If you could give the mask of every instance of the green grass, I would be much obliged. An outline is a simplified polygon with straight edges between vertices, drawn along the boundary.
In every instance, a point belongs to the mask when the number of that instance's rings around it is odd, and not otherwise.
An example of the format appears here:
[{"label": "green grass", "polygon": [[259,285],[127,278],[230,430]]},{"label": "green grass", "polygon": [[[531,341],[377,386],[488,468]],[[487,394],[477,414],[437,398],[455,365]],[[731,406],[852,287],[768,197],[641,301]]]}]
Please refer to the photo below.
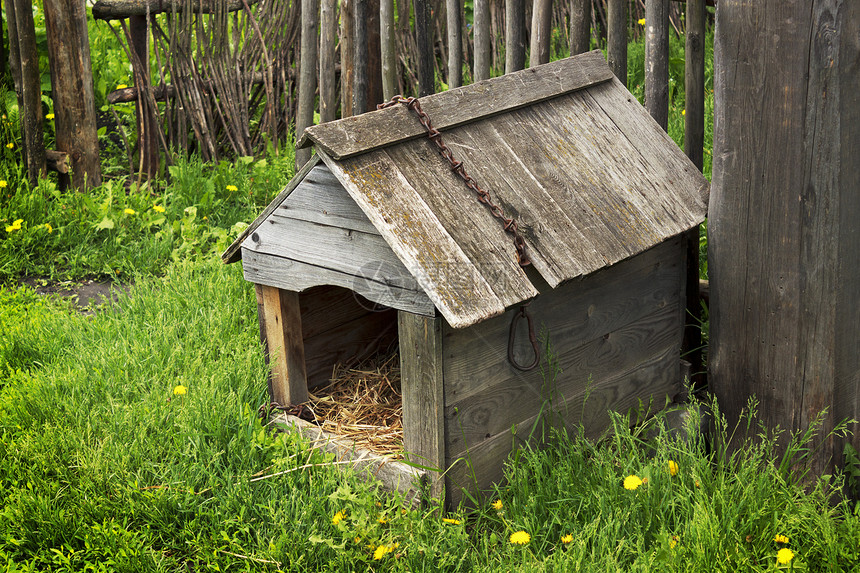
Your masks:
[{"label": "green grass", "polygon": [[[396,501],[350,474],[341,474],[291,433],[266,433],[256,416],[256,406],[265,401],[265,367],[259,350],[253,290],[242,278],[240,268],[211,261],[185,261],[169,266],[165,277],[138,276],[133,288],[114,305],[86,318],[67,306],[22,289],[0,289],[0,323],[6,335],[0,353],[0,562],[10,570],[98,571],[275,570],[276,561],[282,570],[415,570],[724,571],[776,571],[776,534],[789,536],[795,571],[851,571],[860,566],[860,516],[849,502],[834,503],[842,482],[835,478],[805,488],[788,468],[802,459],[807,443],[800,437],[784,462],[774,456],[774,437],[768,434],[729,455],[723,446],[730,438],[728,429],[718,423],[712,449],[699,437],[686,442],[673,439],[657,418],[630,431],[630,421],[614,414],[614,432],[597,444],[579,435],[552,435],[549,449],[519,449],[506,470],[506,482],[493,496],[504,508],[483,504],[477,510],[442,515],[435,506],[402,513]],[[648,480],[633,492],[621,485],[629,474]],[[508,539],[516,530],[529,533],[530,543],[515,546]],[[677,463],[678,475],[668,473],[669,459]],[[188,390],[182,397],[173,393],[179,384]]]}]

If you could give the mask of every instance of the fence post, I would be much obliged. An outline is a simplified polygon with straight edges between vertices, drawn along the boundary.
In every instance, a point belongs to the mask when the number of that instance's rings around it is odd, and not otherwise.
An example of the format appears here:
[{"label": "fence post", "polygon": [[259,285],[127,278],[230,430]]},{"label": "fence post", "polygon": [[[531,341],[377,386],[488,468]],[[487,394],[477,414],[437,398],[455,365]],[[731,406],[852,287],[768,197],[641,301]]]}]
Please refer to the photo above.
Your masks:
[{"label": "fence post", "polygon": [[627,8],[628,0],[608,0],[607,58],[610,67],[615,75],[623,85],[627,86],[627,55],[628,23]]},{"label": "fence post", "polygon": [[383,99],[388,100],[397,94],[397,68],[395,48],[395,29],[394,0],[380,0],[380,34],[381,56],[382,82]]},{"label": "fence post", "polygon": [[320,22],[320,74],[319,78],[320,106],[320,121],[324,123],[335,120],[337,115],[337,103],[335,62],[338,18],[337,20],[337,0],[322,0]]},{"label": "fence post", "polygon": [[505,17],[506,29],[505,53],[506,55],[505,74],[524,69],[525,64],[525,7],[524,0],[506,0],[506,13]]},{"label": "fence post", "polygon": [[[302,0],[301,11],[302,24],[301,29],[301,48],[299,70],[298,96],[296,118],[296,141],[298,141],[305,128],[313,125],[317,80],[318,34],[317,30],[320,7],[320,0]],[[296,149],[295,158],[297,172],[311,157],[311,148]]]},{"label": "fence post", "polygon": [[575,55],[586,52],[590,50],[591,20],[591,0],[570,0],[571,21],[570,22],[570,54]]},{"label": "fence post", "polygon": [[551,23],[552,15],[551,0],[534,0],[533,6],[531,32],[530,53],[530,59],[529,68],[534,67],[538,65],[548,63],[550,55]]},{"label": "fence post", "polygon": [[419,96],[429,95],[435,92],[435,59],[430,32],[430,11],[429,0],[413,0],[415,22],[418,66]]},{"label": "fence post", "polygon": [[474,0],[474,16],[473,20],[474,42],[474,57],[473,80],[476,82],[490,78],[491,56],[490,25],[489,0]]},{"label": "fence post", "polygon": [[446,0],[447,24],[447,35],[449,55],[448,58],[448,83],[450,89],[462,86],[462,67],[463,63],[462,40],[462,21],[460,7],[460,0]]},{"label": "fence post", "polygon": [[668,40],[669,26],[668,0],[646,0],[646,25],[645,74],[645,106],[650,114],[665,131],[668,126],[668,60],[669,44]]}]

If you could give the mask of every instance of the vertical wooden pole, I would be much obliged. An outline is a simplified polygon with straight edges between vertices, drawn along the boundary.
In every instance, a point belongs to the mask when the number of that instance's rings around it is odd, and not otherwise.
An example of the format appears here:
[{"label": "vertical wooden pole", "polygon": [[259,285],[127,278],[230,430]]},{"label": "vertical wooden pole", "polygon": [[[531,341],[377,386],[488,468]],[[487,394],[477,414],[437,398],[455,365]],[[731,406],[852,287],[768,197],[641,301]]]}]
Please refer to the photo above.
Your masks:
[{"label": "vertical wooden pole", "polygon": [[[154,127],[155,118],[142,96],[137,99],[135,106],[135,113],[138,138],[138,147],[140,155],[140,171],[149,178],[156,176],[159,168],[159,142]],[[147,17],[143,15],[129,16],[129,33],[131,41],[131,47],[145,70],[149,71],[150,51],[149,32],[147,28]],[[138,86],[140,91],[147,89],[145,85]],[[148,82],[148,78],[143,78],[144,82]]]},{"label": "vertical wooden pole", "polygon": [[337,98],[335,65],[337,30],[338,21],[337,16],[337,0],[322,0],[321,5],[320,30],[320,74],[319,78],[320,104],[320,122],[327,122],[335,120],[337,116],[337,109],[338,105]]},{"label": "vertical wooden pole", "polygon": [[353,60],[353,96],[352,115],[359,115],[367,112],[368,62],[368,37],[367,32],[368,0],[353,0],[353,23],[354,27],[353,40],[354,55]]},{"label": "vertical wooden pole", "polygon": [[649,113],[665,131],[668,126],[668,66],[669,44],[669,0],[646,0],[646,11],[645,92],[645,106]]},{"label": "vertical wooden pole", "polygon": [[298,293],[260,284],[255,285],[258,303],[258,310],[262,308],[260,319],[261,335],[265,332],[265,349],[271,370],[270,383],[270,398],[281,406],[299,404],[308,401],[307,380]]},{"label": "vertical wooden pole", "polygon": [[[860,164],[856,159],[860,137],[860,2],[777,3],[719,0],[716,13],[715,68],[715,113],[714,158],[709,217],[710,333],[709,367],[711,384],[729,420],[736,420],[749,395],[758,396],[760,420],[784,430],[805,429],[825,408],[824,433],[845,418],[860,418],[860,265],[856,264],[860,245],[860,192]],[[814,473],[831,473],[833,463],[841,460],[842,442],[830,438],[815,452]],[[850,438],[855,448],[860,448],[860,433]]]},{"label": "vertical wooden pole", "polygon": [[525,5],[524,0],[506,0],[506,12],[505,16],[506,34],[505,47],[506,51],[505,74],[524,69],[525,65]]},{"label": "vertical wooden pole", "polygon": [[462,70],[463,62],[462,39],[462,22],[460,4],[460,0],[446,0],[447,26],[447,35],[449,55],[448,56],[448,83],[450,89],[462,86]]},{"label": "vertical wooden pole", "polygon": [[[297,108],[296,115],[296,136],[294,140],[298,141],[305,129],[313,124],[317,84],[318,34],[318,23],[320,7],[320,0],[302,0],[301,9],[301,43]],[[311,157],[311,148],[296,149],[295,158],[297,172]]]},{"label": "vertical wooden pole", "polygon": [[[687,0],[686,7],[685,72],[685,153],[701,172],[703,168],[704,122],[704,62],[705,16],[704,0]],[[683,350],[686,360],[690,362],[694,385],[704,386],[702,342],[701,329],[702,317],[699,293],[699,230],[698,226],[687,234],[687,314]]]},{"label": "vertical wooden pole", "polygon": [[415,33],[417,48],[419,91],[419,96],[425,96],[435,92],[435,60],[430,31],[430,11],[429,0],[413,0],[415,23]]},{"label": "vertical wooden pole", "polygon": [[608,0],[607,58],[610,67],[615,75],[623,85],[627,86],[627,67],[628,19],[627,8],[628,0]]},{"label": "vertical wooden pole", "polygon": [[534,67],[538,65],[548,63],[550,56],[551,26],[552,11],[551,6],[551,0],[534,0],[533,4],[530,47],[529,63],[529,67]]},{"label": "vertical wooden pole", "polygon": [[395,25],[394,0],[380,0],[380,29],[381,51],[382,83],[383,96],[386,101],[397,95],[398,88],[397,85],[397,64],[395,50]]},{"label": "vertical wooden pole", "polygon": [[6,0],[7,16],[10,32],[10,43],[14,35],[15,43],[14,49],[10,50],[11,55],[18,57],[11,63],[18,68],[13,74],[16,79],[16,90],[18,97],[20,112],[21,129],[23,137],[23,155],[27,168],[29,182],[33,186],[37,185],[39,177],[44,176],[46,172],[45,147],[43,141],[43,117],[41,105],[41,83],[35,34],[35,29],[31,3],[26,0]]},{"label": "vertical wooden pole", "polygon": [[474,53],[473,79],[475,82],[491,78],[490,77],[491,56],[489,0],[474,0],[473,9]]},{"label": "vertical wooden pole", "polygon": [[570,29],[570,55],[576,55],[590,51],[591,25],[591,0],[570,0],[570,10],[571,14]]},{"label": "vertical wooden pole", "polygon": [[347,117],[353,115],[353,68],[355,51],[354,46],[354,15],[353,0],[340,0],[340,19],[341,23],[340,42],[341,64],[341,117]]},{"label": "vertical wooden pole", "polygon": [[431,496],[438,497],[443,493],[444,479],[442,472],[446,469],[446,458],[444,400],[442,319],[427,317],[398,311],[398,324],[401,366],[401,377],[403,412],[404,448],[412,461],[425,466],[440,469],[431,486]]},{"label": "vertical wooden pole", "polygon": [[376,105],[384,101],[382,82],[381,47],[380,28],[380,0],[368,0],[367,9],[367,49],[368,53],[367,68],[366,112],[376,110]]}]

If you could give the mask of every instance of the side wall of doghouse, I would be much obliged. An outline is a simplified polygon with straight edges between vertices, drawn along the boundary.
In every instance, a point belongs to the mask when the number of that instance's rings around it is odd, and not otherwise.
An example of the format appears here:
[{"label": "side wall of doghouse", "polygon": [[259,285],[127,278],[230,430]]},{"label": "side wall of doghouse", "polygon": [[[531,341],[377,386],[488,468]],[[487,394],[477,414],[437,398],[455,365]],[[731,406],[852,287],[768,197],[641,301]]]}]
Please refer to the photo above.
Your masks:
[{"label": "side wall of doghouse", "polygon": [[[639,255],[591,275],[550,290],[545,284],[539,297],[528,306],[537,335],[549,343],[540,368],[527,372],[518,371],[509,364],[507,354],[510,324],[518,308],[466,329],[455,330],[443,322],[441,336],[441,366],[444,383],[445,458],[448,467],[447,484],[450,502],[457,503],[463,494],[460,488],[483,489],[502,479],[502,466],[514,443],[523,443],[538,420],[539,411],[543,420],[562,421],[570,430],[582,423],[588,436],[596,437],[608,427],[608,410],[624,411],[653,399],[655,408],[662,408],[667,395],[671,397],[681,389],[679,352],[684,322],[685,245],[681,239],[675,237]],[[524,322],[520,321],[516,347],[521,363],[528,363],[532,357]]]}]

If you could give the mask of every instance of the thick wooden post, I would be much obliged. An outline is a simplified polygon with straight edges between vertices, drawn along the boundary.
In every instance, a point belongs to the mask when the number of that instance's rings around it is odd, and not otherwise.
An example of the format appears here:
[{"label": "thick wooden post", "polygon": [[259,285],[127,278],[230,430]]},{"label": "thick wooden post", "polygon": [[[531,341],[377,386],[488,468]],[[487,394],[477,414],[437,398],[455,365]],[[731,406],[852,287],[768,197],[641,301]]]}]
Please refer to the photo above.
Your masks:
[{"label": "thick wooden post", "polygon": [[338,103],[337,98],[335,64],[338,20],[337,15],[337,0],[322,0],[321,5],[320,28],[320,75],[319,80],[320,102],[320,121],[325,123],[336,119]]},{"label": "thick wooden post", "polygon": [[551,29],[552,9],[551,0],[534,0],[533,4],[530,49],[530,54],[529,67],[532,67],[549,62],[550,52]]},{"label": "thick wooden post", "polygon": [[607,57],[610,68],[622,84],[626,86],[627,76],[627,47],[628,15],[627,0],[608,0],[608,9]]},{"label": "thick wooden post", "polygon": [[271,369],[269,384],[270,398],[281,406],[299,404],[308,400],[307,380],[302,332],[302,327],[298,293],[282,290],[275,287],[256,284],[256,290],[261,337],[265,337],[265,349],[268,363]]},{"label": "thick wooden post", "polygon": [[489,0],[474,0],[473,26],[474,36],[474,54],[473,79],[475,82],[491,78],[491,54],[490,21]]},{"label": "thick wooden post", "polygon": [[[301,44],[297,110],[296,111],[296,142],[300,139],[301,135],[305,129],[313,124],[317,85],[318,35],[318,26],[320,6],[320,0],[302,0],[301,11],[302,24],[301,29]],[[311,148],[295,149],[296,170],[300,169],[311,157]]]},{"label": "thick wooden post", "polygon": [[353,0],[340,0],[340,21],[341,25],[340,34],[341,76],[341,117],[347,117],[352,116],[353,104],[353,68],[355,51],[354,46],[354,15]]},{"label": "thick wooden post", "polygon": [[395,23],[394,0],[380,0],[380,33],[381,55],[382,83],[383,99],[388,100],[397,94],[397,63],[395,49]]},{"label": "thick wooden post", "polygon": [[423,466],[440,469],[431,486],[431,495],[437,497],[442,494],[444,483],[445,449],[444,389],[442,364],[443,358],[442,319],[422,316],[402,311],[398,311],[398,325],[401,362],[401,381],[403,410],[404,448],[412,461]]},{"label": "thick wooden post", "polygon": [[447,33],[448,47],[448,85],[450,89],[462,86],[462,68],[463,62],[462,39],[462,22],[460,4],[460,0],[446,0]]},{"label": "thick wooden post", "polygon": [[645,99],[645,105],[649,113],[665,131],[668,125],[668,67],[669,45],[669,0],[647,0],[646,7]]},{"label": "thick wooden post", "polygon": [[[685,71],[685,90],[686,98],[685,121],[685,153],[701,172],[703,168],[704,122],[704,71],[705,15],[704,0],[687,0],[686,6]],[[685,358],[691,365],[692,379],[697,386],[704,386],[702,342],[701,330],[702,316],[699,293],[699,230],[698,226],[687,233],[687,314],[683,348]]]},{"label": "thick wooden post", "polygon": [[570,10],[571,14],[570,29],[570,55],[576,55],[590,51],[591,21],[591,0],[570,0]]},{"label": "thick wooden post", "polygon": [[[860,265],[856,264],[860,245],[860,194],[857,187],[860,176],[860,55],[860,2],[749,2],[745,0],[719,0],[716,14],[715,69],[715,118],[714,157],[709,226],[710,318],[709,379],[729,420],[737,418],[749,395],[757,395],[761,419],[786,430],[804,428],[826,408],[825,431],[844,418],[860,418]],[[830,439],[815,455],[813,471],[828,473],[841,459],[841,443]],[[854,433],[853,445],[860,448],[860,434]]]},{"label": "thick wooden post", "polygon": [[37,185],[39,177],[44,176],[46,172],[46,160],[43,139],[43,117],[41,105],[41,84],[32,7],[28,0],[5,0],[10,36],[10,54],[20,111],[20,117],[23,139],[23,155],[27,168],[29,182],[33,186]]},{"label": "thick wooden post", "polygon": [[506,32],[505,36],[505,53],[506,57],[505,68],[505,74],[524,69],[525,65],[525,5],[524,0],[506,0],[505,4],[506,8],[505,19]]}]

